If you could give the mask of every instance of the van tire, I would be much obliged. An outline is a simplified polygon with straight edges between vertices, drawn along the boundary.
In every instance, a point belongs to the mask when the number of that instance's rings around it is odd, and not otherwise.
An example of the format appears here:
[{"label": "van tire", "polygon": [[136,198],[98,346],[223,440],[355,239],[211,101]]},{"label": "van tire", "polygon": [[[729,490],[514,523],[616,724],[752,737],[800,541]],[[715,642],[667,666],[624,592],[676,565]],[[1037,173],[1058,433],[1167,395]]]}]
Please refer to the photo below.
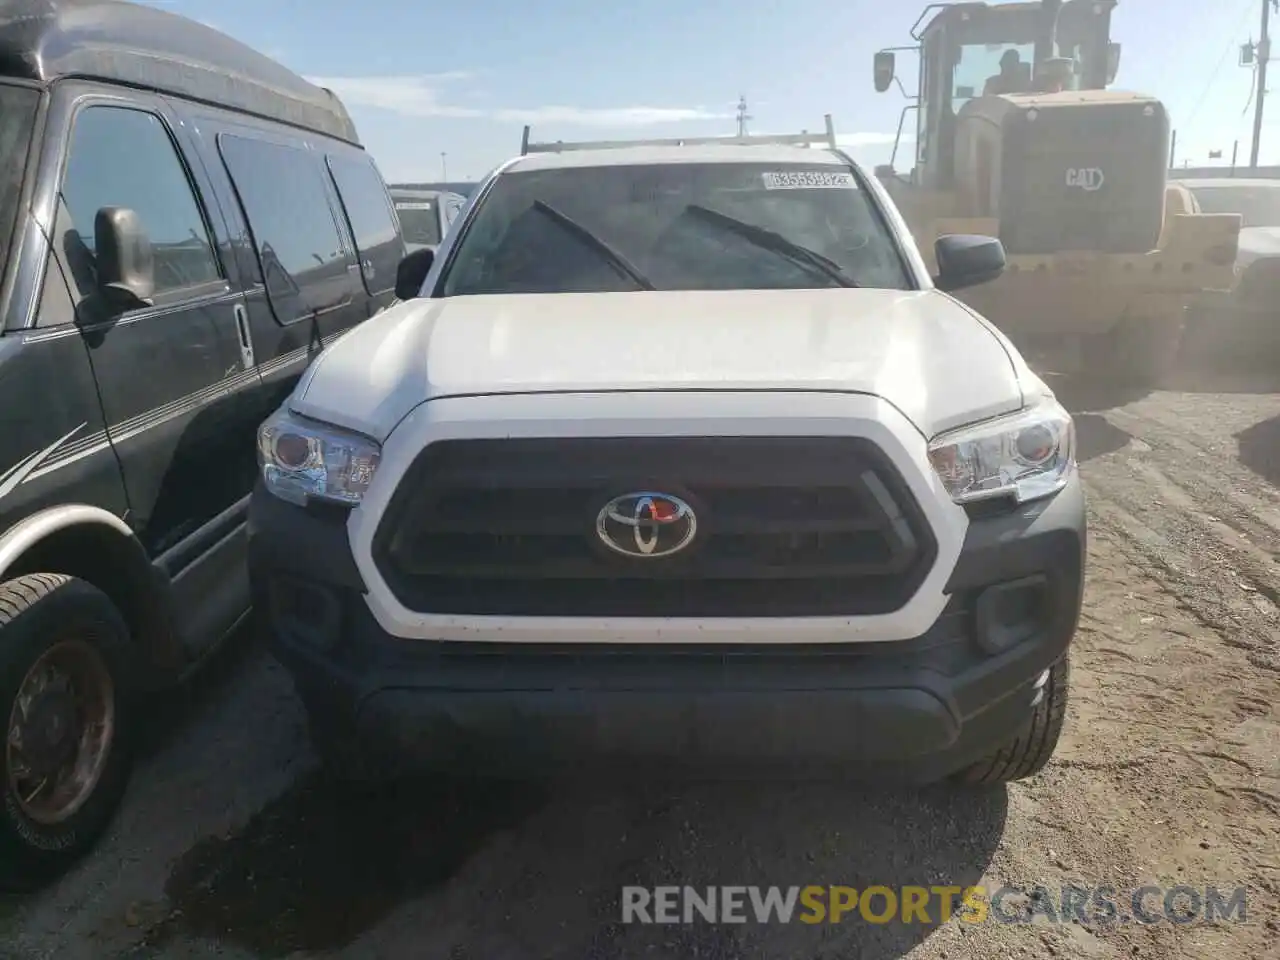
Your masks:
[{"label": "van tire", "polygon": [[1049,678],[1044,687],[1044,695],[1033,709],[1032,717],[1017,735],[976,762],[957,773],[953,779],[968,785],[985,785],[1009,783],[1029,777],[1043,770],[1055,752],[1064,726],[1069,690],[1070,659],[1065,657],[1051,668]]},{"label": "van tire", "polygon": [[[92,848],[113,819],[128,785],[133,761],[130,723],[136,668],[129,631],[118,609],[106,594],[86,581],[59,574],[35,573],[0,583],[0,744],[0,890],[25,891],[36,889],[55,879]],[[33,669],[44,661],[56,668],[69,666],[82,673],[72,685],[77,694],[95,697],[107,731],[94,748],[86,748],[84,739],[73,751],[93,771],[77,800],[67,800],[60,811],[35,818],[30,794],[25,803],[20,797],[37,774],[8,742],[10,729],[19,719],[18,693],[40,688]],[[70,710],[66,700],[56,691],[47,698],[28,699],[28,710]],[[59,725],[68,713],[55,711],[51,726]],[[61,752],[61,744],[53,743],[44,753]],[[74,707],[77,715],[85,708],[82,702]],[[65,681],[68,673],[53,673]]]}]

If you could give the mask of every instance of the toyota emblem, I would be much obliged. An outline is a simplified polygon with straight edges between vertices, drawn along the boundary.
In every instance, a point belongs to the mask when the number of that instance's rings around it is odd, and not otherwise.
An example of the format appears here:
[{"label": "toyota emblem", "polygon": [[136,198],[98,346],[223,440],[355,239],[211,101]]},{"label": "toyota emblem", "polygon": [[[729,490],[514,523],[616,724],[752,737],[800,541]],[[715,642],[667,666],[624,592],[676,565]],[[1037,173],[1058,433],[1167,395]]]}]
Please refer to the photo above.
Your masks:
[{"label": "toyota emblem", "polygon": [[696,516],[691,506],[679,497],[659,492],[634,492],[615,497],[607,502],[596,515],[596,532],[599,540],[613,552],[632,558],[654,558],[669,557],[687,548],[698,533]]}]

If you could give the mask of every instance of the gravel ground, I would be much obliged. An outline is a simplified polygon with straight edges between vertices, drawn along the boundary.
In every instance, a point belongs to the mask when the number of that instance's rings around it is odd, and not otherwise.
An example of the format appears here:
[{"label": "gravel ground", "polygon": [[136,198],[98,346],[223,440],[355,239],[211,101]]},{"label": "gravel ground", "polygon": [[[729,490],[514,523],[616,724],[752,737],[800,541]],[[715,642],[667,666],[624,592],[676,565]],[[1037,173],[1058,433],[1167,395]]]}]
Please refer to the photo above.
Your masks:
[{"label": "gravel ground", "polygon": [[[191,692],[156,710],[156,737],[112,835],[79,870],[39,898],[0,905],[0,957],[26,958],[404,958],[863,957],[886,958],[1111,957],[1280,958],[1280,570],[1280,393],[1274,384],[1182,383],[1177,391],[1099,397],[1057,380],[1062,399],[1077,412],[1092,526],[1086,607],[1077,639],[1068,727],[1055,761],[1043,775],[1009,788],[971,794],[771,783],[634,789],[613,784],[542,788],[524,783],[404,787],[393,794],[343,799],[319,785],[287,677],[257,649],[233,650]],[[624,926],[618,923],[620,887],[630,884],[942,884],[1062,888],[1066,885],[1248,887],[1247,923],[900,924]]]}]

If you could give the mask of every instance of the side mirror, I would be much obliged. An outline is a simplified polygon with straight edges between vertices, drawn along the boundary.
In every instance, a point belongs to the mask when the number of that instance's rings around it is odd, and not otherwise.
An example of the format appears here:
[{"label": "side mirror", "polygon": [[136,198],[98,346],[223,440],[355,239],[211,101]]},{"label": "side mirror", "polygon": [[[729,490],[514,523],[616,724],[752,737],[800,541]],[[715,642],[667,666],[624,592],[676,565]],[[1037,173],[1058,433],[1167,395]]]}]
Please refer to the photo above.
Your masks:
[{"label": "side mirror", "polygon": [[120,207],[103,207],[95,214],[95,257],[98,288],[105,301],[115,309],[128,310],[152,305],[154,290],[154,256],[149,237],[136,211]]},{"label": "side mirror", "polygon": [[419,297],[422,286],[434,262],[436,250],[432,247],[425,247],[407,254],[400,262],[397,268],[395,295],[399,300],[409,300]]},{"label": "side mirror", "polygon": [[1122,45],[1117,42],[1110,42],[1108,46],[1107,76],[1106,81],[1108,85],[1114,83],[1120,66]]},{"label": "side mirror", "polygon": [[978,285],[995,279],[1003,273],[1006,265],[1005,251],[1000,240],[992,237],[969,235],[946,235],[938,238],[935,243],[935,255],[939,271],[934,280],[935,286],[942,291],[949,292]]},{"label": "side mirror", "polygon": [[895,54],[890,51],[882,51],[876,53],[874,57],[874,82],[876,92],[882,93],[887,91],[893,82],[895,75]]}]

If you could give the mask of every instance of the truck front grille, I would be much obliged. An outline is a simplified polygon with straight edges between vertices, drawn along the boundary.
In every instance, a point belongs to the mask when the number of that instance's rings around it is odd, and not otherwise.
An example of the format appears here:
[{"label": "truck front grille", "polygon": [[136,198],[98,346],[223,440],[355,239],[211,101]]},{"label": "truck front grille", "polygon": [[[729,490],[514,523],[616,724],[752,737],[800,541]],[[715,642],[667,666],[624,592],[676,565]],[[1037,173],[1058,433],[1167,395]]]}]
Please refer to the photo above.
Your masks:
[{"label": "truck front grille", "polygon": [[[374,562],[401,603],[417,612],[477,615],[626,617],[756,617],[870,615],[892,612],[907,602],[931,567],[937,546],[917,503],[883,452],[864,438],[790,438],[683,437],[679,438],[568,438],[440,441],[425,448],[402,480],[374,538]],[[693,508],[698,527],[686,550],[664,557],[628,557],[606,547],[597,531],[597,514],[613,497],[650,490],[680,498]]]}]

